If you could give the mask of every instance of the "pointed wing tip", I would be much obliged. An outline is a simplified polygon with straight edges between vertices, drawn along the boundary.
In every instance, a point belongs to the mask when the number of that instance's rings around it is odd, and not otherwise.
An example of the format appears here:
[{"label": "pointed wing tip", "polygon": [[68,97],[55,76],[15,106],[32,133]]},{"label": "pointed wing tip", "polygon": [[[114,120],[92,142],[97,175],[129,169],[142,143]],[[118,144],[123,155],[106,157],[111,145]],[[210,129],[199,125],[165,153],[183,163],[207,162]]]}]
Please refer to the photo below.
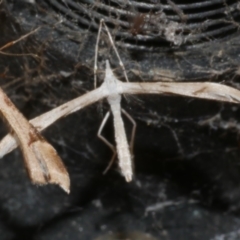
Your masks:
[{"label": "pointed wing tip", "polygon": [[59,174],[59,173],[55,175],[53,173],[50,177],[50,179],[46,179],[41,177],[42,178],[38,178],[34,177],[35,178],[29,177],[31,178],[31,182],[36,185],[42,186],[50,184],[58,185],[61,188],[68,194],[70,193],[70,179],[68,175],[64,174]]},{"label": "pointed wing tip", "polygon": [[59,175],[58,173],[57,178],[52,178],[49,183],[54,184],[56,184],[61,188],[68,194],[70,193],[70,179],[68,173],[66,172],[65,174],[61,174]]},{"label": "pointed wing tip", "polygon": [[131,182],[133,177],[132,178],[132,174],[126,174],[125,177],[126,182],[129,182],[127,183]]}]

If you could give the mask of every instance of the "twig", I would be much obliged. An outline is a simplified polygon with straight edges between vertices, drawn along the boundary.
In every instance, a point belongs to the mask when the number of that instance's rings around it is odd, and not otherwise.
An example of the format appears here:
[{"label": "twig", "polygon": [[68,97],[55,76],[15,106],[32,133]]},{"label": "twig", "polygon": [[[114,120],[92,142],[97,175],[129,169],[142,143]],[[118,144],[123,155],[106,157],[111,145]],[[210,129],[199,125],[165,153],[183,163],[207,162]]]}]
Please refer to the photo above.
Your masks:
[{"label": "twig", "polygon": [[20,41],[21,41],[31,35],[38,31],[41,27],[39,27],[26,34],[22,36],[16,40],[9,42],[3,46],[1,47],[0,48],[0,54],[10,56],[32,56],[38,58],[39,58],[39,56],[35,54],[29,53],[22,53],[24,54],[18,53],[11,53],[3,52],[3,50],[13,45],[14,45]]}]

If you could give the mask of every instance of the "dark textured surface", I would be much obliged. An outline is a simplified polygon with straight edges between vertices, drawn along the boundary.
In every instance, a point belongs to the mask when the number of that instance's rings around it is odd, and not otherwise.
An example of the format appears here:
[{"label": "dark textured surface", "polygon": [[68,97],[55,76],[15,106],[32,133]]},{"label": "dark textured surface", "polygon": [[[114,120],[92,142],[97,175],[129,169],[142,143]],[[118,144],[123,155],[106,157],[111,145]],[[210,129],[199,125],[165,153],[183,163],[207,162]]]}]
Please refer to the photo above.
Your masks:
[{"label": "dark textured surface", "polygon": [[[59,121],[44,132],[44,136],[51,142],[58,151],[69,171],[71,179],[71,194],[67,195],[55,186],[38,187],[31,184],[25,171],[20,151],[16,150],[0,160],[0,232],[1,240],[35,239],[40,240],[100,239],[111,240],[121,239],[142,240],[152,239],[191,240],[240,240],[239,226],[240,179],[239,128],[239,107],[235,105],[170,96],[156,96],[132,97],[123,100],[123,107],[137,120],[137,130],[134,150],[135,160],[135,180],[129,184],[123,180],[115,164],[104,177],[102,173],[111,157],[111,151],[95,136],[108,105],[104,103],[102,108],[97,104],[82,110]],[[84,93],[93,88],[93,61],[96,31],[85,32],[85,35],[70,30],[58,23],[59,19],[49,10],[37,4],[30,4],[25,1],[9,1],[1,6],[0,17],[1,34],[0,45],[16,39],[40,25],[42,29],[36,34],[5,50],[12,53],[36,53],[40,58],[28,56],[0,56],[0,77],[1,85],[17,106],[29,119]],[[191,80],[223,82],[238,88],[239,43],[237,34],[226,40],[220,40],[205,46],[186,51],[183,45],[181,49],[150,53],[137,53],[131,54],[125,49],[120,49],[125,64],[131,80],[155,80],[164,73],[173,80]],[[110,140],[114,134],[110,120],[104,133]],[[8,130],[3,123],[0,128],[2,137]],[[127,133],[130,133],[130,124],[126,121]],[[99,60],[105,61],[104,50]],[[71,40],[73,35],[78,37],[78,41]]]}]

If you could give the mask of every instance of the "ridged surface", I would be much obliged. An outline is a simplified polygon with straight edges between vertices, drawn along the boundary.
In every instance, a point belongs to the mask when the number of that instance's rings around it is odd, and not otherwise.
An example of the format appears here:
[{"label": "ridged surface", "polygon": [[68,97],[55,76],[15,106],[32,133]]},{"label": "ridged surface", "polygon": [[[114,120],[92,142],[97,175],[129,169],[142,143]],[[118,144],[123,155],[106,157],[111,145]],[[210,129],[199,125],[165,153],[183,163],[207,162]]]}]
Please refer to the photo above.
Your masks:
[{"label": "ridged surface", "polygon": [[151,1],[121,1],[117,0],[107,1],[79,1],[67,0],[61,1],[53,0],[49,0],[45,2],[53,9],[65,18],[64,22],[68,27],[76,29],[91,29],[97,32],[100,19],[104,18],[109,27],[116,30],[114,33],[117,39],[126,47],[135,49],[150,50],[165,47],[172,45],[178,46],[182,45],[191,46],[195,44],[211,41],[217,38],[222,38],[230,36],[236,32],[240,18],[240,4],[236,1],[227,1],[217,0],[191,3],[177,4],[178,1],[161,1],[161,3],[151,3]]}]

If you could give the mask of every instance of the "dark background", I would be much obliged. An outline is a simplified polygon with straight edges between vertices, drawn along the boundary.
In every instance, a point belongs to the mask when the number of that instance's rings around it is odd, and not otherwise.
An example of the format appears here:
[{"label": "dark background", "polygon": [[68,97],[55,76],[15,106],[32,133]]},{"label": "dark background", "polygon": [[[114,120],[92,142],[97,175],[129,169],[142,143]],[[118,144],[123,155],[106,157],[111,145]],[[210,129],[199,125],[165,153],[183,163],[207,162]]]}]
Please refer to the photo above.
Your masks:
[{"label": "dark background", "polygon": [[[97,132],[105,113],[109,108],[105,101],[86,108],[59,121],[44,131],[43,135],[57,150],[69,172],[71,180],[71,192],[68,196],[57,186],[38,186],[32,185],[24,168],[22,153],[17,149],[0,160],[0,240],[34,239],[41,240],[53,239],[57,240],[80,239],[120,239],[143,240],[151,239],[182,240],[240,240],[239,221],[240,193],[239,105],[180,97],[144,95],[123,97],[122,105],[138,123],[134,151],[135,176],[133,182],[127,184],[120,174],[115,164],[106,175],[101,175],[111,158],[111,151],[96,136]],[[39,26],[42,28],[35,34],[8,48],[5,52],[26,55],[22,56],[0,55],[0,76],[1,86],[16,105],[28,119],[32,118],[93,89],[93,73],[94,55],[98,23],[100,18],[97,14],[115,19],[109,26],[126,68],[130,81],[209,81],[222,83],[239,88],[239,62],[240,57],[239,30],[239,1],[204,1],[214,3],[203,6],[195,6],[189,10],[190,1],[175,1],[189,19],[185,23],[173,9],[168,1],[161,1],[166,18],[154,21],[158,10],[134,6],[128,9],[136,17],[120,19],[129,23],[129,27],[120,27],[115,24],[118,15],[110,14],[98,2],[117,9],[125,9],[124,1],[118,5],[118,1],[2,1],[0,8],[0,46],[15,40]],[[106,37],[103,33],[99,48],[99,68],[103,70],[105,59],[109,58],[112,66],[123,81],[122,72]],[[174,34],[183,41],[177,44],[167,38],[165,30],[173,22],[177,22],[182,30],[177,29]],[[137,33],[132,33],[133,26],[140,14],[152,14],[151,21],[137,25]],[[104,135],[113,142],[112,118],[105,127]],[[3,121],[0,129],[2,137],[9,131]],[[161,5],[158,1],[144,1],[157,9]],[[131,124],[125,119],[127,135],[131,133]],[[72,2],[76,3],[81,8],[73,7]],[[39,57],[26,56],[30,53]]]}]

